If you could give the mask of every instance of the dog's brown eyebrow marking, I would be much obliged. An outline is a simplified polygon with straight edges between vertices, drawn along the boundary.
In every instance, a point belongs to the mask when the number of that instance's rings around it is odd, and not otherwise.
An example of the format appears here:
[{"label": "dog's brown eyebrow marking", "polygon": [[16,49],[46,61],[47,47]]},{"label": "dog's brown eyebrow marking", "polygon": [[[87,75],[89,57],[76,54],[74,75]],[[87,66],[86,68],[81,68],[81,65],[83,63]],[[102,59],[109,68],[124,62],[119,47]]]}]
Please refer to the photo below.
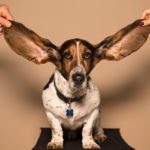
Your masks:
[{"label": "dog's brown eyebrow marking", "polygon": [[63,65],[67,72],[69,74],[73,67],[76,66],[77,60],[76,46],[73,42],[73,44],[69,44],[69,48],[68,46],[67,49],[65,49],[63,53],[67,52],[65,51],[69,52],[72,57],[72,59],[70,60],[66,60],[68,59],[63,58]]},{"label": "dog's brown eyebrow marking", "polygon": [[92,50],[87,47],[87,46],[82,43],[80,43],[79,47],[80,55],[80,59],[79,57],[81,65],[85,68],[87,74],[89,71],[91,66],[92,60],[92,58],[86,59],[83,58],[84,53],[87,52],[91,53],[92,55]]}]

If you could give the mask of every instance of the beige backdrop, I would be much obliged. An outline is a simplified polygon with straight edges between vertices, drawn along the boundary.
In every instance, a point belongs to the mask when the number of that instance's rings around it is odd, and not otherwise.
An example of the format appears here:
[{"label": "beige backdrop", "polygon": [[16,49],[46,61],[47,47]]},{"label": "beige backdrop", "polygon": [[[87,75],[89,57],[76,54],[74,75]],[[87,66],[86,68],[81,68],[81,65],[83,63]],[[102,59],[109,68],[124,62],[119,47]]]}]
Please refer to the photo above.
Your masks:
[{"label": "beige backdrop", "polygon": [[[23,23],[27,26],[31,28],[42,36],[48,38],[59,46],[64,41],[70,38],[78,37],[88,40],[93,43],[97,43],[107,36],[115,32],[129,23],[140,17],[142,12],[146,8],[150,8],[150,0],[112,0],[114,1],[106,0],[32,0],[0,0],[0,3],[5,3],[9,4],[11,10],[16,20]],[[101,92],[102,100],[102,114],[103,126],[106,128],[121,128],[121,133],[126,142],[136,148],[136,150],[150,150],[150,43],[150,37],[146,44],[138,52],[119,62],[115,62],[103,61],[96,66],[91,75],[98,85]],[[0,119],[0,150],[30,150],[35,144],[40,132],[40,127],[48,127],[48,122],[43,109],[41,98],[41,90],[48,80],[54,70],[54,66],[52,64],[36,65],[16,55],[7,45],[2,36],[0,38]]]}]

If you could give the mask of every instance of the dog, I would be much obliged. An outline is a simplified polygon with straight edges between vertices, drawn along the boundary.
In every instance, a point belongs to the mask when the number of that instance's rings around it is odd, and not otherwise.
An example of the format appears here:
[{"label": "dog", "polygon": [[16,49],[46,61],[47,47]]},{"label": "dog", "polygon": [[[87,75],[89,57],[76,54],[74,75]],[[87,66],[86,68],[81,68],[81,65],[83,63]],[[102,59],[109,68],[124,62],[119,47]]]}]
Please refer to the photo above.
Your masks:
[{"label": "dog", "polygon": [[74,131],[77,129],[82,128],[82,144],[84,149],[100,149],[100,145],[95,142],[100,142],[106,139],[101,123],[100,106],[100,94],[98,88],[95,84],[90,77],[90,73],[96,64],[102,60],[120,60],[125,57],[129,55],[139,49],[146,41],[150,32],[150,26],[143,27],[140,23],[144,20],[137,20],[122,29],[114,34],[106,38],[98,44],[94,45],[85,40],[81,39],[72,39],[65,42],[59,47],[54,44],[47,39],[43,38],[38,35],[33,31],[29,29],[22,24],[18,22],[12,21],[12,26],[9,28],[3,28],[4,37],[7,42],[10,46],[16,53],[37,64],[42,64],[48,62],[52,62],[56,67],[54,72],[49,81],[44,88],[42,94],[43,103],[45,110],[52,132],[52,138],[46,147],[53,149],[63,149],[63,128],[70,129],[68,130]]}]

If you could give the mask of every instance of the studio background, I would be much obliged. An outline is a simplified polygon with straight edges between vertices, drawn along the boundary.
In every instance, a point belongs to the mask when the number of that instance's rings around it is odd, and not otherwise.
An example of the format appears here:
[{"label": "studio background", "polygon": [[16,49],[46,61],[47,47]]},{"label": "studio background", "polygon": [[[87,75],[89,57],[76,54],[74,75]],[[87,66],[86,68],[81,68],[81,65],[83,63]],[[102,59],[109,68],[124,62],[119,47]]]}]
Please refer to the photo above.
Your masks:
[{"label": "studio background", "polygon": [[[42,36],[49,39],[57,45],[61,45],[65,40],[76,37],[85,39],[94,44],[98,43],[106,37],[114,33],[123,27],[137,19],[141,16],[143,10],[150,7],[150,0],[112,0],[114,1],[106,0],[37,0],[0,0],[0,4],[5,3],[9,5],[15,20],[21,22]],[[118,62],[104,61],[100,62],[94,69],[91,74],[92,77],[99,87],[101,92],[102,102],[101,106],[103,126],[106,128],[120,128],[122,136],[128,144],[139,150],[150,150],[150,65],[150,36],[146,43],[140,50],[128,57]],[[40,133],[40,127],[49,127],[42,103],[41,96],[42,89],[47,82],[55,67],[50,63],[42,65],[36,65],[15,54],[7,45],[2,36],[0,38],[0,119],[0,150],[30,150],[35,144]]]}]

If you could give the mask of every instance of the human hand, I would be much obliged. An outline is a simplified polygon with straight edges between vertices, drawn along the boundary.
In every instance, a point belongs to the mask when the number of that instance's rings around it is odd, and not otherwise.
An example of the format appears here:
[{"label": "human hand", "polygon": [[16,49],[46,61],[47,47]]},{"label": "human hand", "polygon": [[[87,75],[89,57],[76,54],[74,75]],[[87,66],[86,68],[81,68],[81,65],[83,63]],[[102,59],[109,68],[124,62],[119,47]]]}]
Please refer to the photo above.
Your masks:
[{"label": "human hand", "polygon": [[142,26],[145,26],[150,25],[150,9],[145,9],[147,10],[144,10],[142,14],[141,19],[145,19],[145,20],[141,22],[143,23]]},{"label": "human hand", "polygon": [[11,26],[11,22],[8,20],[13,20],[13,16],[11,14],[9,10],[9,7],[7,5],[3,4],[1,5],[0,6],[0,34],[2,34],[2,26],[9,27]]}]

